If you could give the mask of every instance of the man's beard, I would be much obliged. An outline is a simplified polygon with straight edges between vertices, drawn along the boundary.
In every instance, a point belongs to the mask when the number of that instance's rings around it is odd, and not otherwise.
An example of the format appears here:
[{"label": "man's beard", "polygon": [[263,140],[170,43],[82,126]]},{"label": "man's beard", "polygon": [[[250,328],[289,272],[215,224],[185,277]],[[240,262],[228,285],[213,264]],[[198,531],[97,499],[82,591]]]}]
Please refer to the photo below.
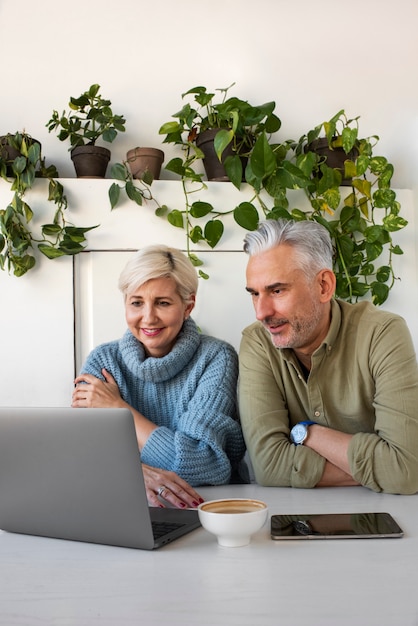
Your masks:
[{"label": "man's beard", "polygon": [[[270,317],[263,320],[263,324],[268,332],[274,346],[280,349],[290,348],[291,349],[300,348],[310,343],[320,322],[321,316],[321,308],[319,303],[313,303],[309,315],[301,318],[296,317],[292,320],[281,318]],[[272,334],[267,326],[278,326],[282,324],[287,324],[286,329],[283,333],[277,334]]]}]

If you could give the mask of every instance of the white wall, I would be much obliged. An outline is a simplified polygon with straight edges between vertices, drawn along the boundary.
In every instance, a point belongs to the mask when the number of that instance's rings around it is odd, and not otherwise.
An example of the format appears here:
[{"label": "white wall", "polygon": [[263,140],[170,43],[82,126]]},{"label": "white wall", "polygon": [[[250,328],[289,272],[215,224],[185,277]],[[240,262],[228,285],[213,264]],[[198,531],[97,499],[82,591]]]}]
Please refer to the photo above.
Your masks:
[{"label": "white wall", "polygon": [[[98,0],[19,0],[0,0],[0,53],[1,65],[0,134],[24,129],[42,142],[44,156],[58,167],[69,194],[72,215],[77,224],[90,224],[100,213],[102,226],[89,239],[90,248],[103,249],[125,225],[135,219],[133,205],[110,213],[106,194],[107,182],[93,184],[72,180],[74,173],[67,147],[44,127],[54,109],[66,109],[70,96],[77,96],[93,83],[100,83],[103,95],[112,101],[114,111],[127,117],[127,131],[112,144],[112,163],[123,159],[127,150],[139,144],[161,147],[171,159],[173,149],[161,144],[158,128],[182,107],[181,93],[200,83],[213,90],[237,82],[231,93],[255,103],[275,100],[282,127],[276,139],[297,138],[308,129],[329,118],[342,107],[352,117],[360,115],[362,135],[380,135],[380,152],[395,164],[394,183],[410,226],[395,237],[407,254],[395,260],[402,282],[394,288],[386,307],[405,315],[418,347],[418,321],[414,317],[418,306],[416,200],[418,185],[418,149],[415,144],[418,128],[418,88],[416,78],[418,3],[414,0],[350,0],[350,4],[331,0],[260,0],[252,4],[239,0],[214,0],[201,4],[187,0],[160,0],[152,4],[143,0],[119,0],[111,4]],[[0,346],[0,404],[65,404],[69,401],[73,371],[73,278],[71,258],[55,261],[41,260],[35,270],[19,280],[0,271]],[[229,294],[222,294],[215,324],[220,325],[223,313],[235,324],[233,344],[239,340],[239,327],[246,324],[251,312],[246,303],[233,308]],[[183,238],[156,217],[146,224],[147,234],[152,222],[152,240],[170,240],[181,248]],[[214,303],[207,286],[200,294],[201,325],[205,327],[206,302]],[[133,249],[143,244],[143,236],[132,232],[121,247]],[[168,194],[171,206],[177,199],[178,185],[162,185],[163,194]],[[221,204],[226,187],[216,186],[212,190]],[[240,249],[228,237],[223,254]],[[98,342],[111,328],[96,327]],[[8,192],[3,183],[0,187],[1,208]],[[108,288],[118,297],[113,281]],[[89,334],[87,341],[96,341],[96,335]],[[211,290],[218,277],[211,276]],[[81,356],[87,344],[78,347]],[[174,178],[163,171],[162,178]]]},{"label": "white wall", "polygon": [[121,161],[128,149],[137,145],[159,145],[158,128],[182,107],[181,94],[198,83],[214,89],[236,83],[233,94],[255,103],[275,100],[282,127],[278,138],[298,137],[313,126],[329,118],[343,107],[352,118],[360,114],[362,135],[379,134],[381,151],[396,165],[395,188],[412,188],[417,184],[418,156],[414,143],[418,121],[418,87],[416,79],[418,4],[415,0],[354,0],[345,3],[334,0],[259,0],[251,4],[240,0],[214,0],[198,3],[192,0],[119,0],[110,3],[98,0],[0,0],[0,43],[1,77],[0,133],[24,129],[41,141],[47,158],[57,165],[62,177],[75,175],[66,146],[44,128],[53,109],[64,110],[71,96],[77,96],[94,82],[101,85],[103,95],[112,101],[114,110],[127,117],[127,133],[114,142],[112,161]]}]

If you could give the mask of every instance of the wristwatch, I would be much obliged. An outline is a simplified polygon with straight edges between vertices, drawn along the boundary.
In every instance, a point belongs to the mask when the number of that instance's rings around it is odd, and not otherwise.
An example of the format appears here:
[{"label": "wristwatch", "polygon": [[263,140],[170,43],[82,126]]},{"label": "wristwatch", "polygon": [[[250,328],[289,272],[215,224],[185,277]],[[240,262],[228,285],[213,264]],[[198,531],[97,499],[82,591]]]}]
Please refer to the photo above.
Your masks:
[{"label": "wristwatch", "polygon": [[296,424],[291,430],[290,433],[290,438],[292,442],[296,445],[302,445],[306,438],[307,438],[309,425],[317,424],[316,422],[309,420]]}]

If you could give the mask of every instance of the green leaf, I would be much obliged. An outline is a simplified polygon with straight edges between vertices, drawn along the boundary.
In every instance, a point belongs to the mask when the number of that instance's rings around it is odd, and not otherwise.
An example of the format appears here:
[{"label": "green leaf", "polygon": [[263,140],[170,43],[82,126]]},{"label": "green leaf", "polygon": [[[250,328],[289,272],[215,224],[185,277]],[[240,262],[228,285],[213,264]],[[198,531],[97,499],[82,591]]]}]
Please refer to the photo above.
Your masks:
[{"label": "green leaf", "polygon": [[370,158],[366,155],[360,155],[356,160],[356,170],[357,170],[355,175],[360,176],[362,176],[367,171],[369,164]]},{"label": "green leaf", "polygon": [[255,176],[262,179],[272,174],[276,168],[276,159],[273,151],[269,144],[267,136],[264,131],[257,139],[250,156],[250,161],[252,170]]},{"label": "green leaf", "polygon": [[171,122],[166,123],[161,126],[159,130],[159,134],[170,134],[175,133],[179,131],[182,131],[182,127],[178,122],[174,121],[169,121]]},{"label": "green leaf", "polygon": [[212,205],[209,203],[201,201],[196,201],[191,205],[190,210],[190,215],[195,218],[199,218],[203,217],[207,215],[214,210]]},{"label": "green leaf", "polygon": [[13,169],[16,174],[20,174],[25,170],[27,163],[27,159],[23,156],[19,156],[14,159],[13,164]]},{"label": "green leaf", "polygon": [[129,199],[135,202],[138,206],[142,205],[143,196],[141,192],[131,181],[127,181],[126,186],[126,192],[128,196]]},{"label": "green leaf", "polygon": [[25,255],[19,258],[13,257],[12,263],[14,266],[14,274],[17,278],[23,275],[28,271],[34,267],[35,263],[35,258],[29,255]]},{"label": "green leaf", "polygon": [[351,238],[347,235],[342,235],[336,240],[337,246],[338,255],[342,257],[344,264],[351,264],[352,258],[354,248],[354,244]]},{"label": "green leaf", "polygon": [[42,226],[42,234],[46,237],[51,236],[55,237],[55,236],[59,235],[62,229],[60,228],[62,227],[57,224],[46,224]]},{"label": "green leaf", "polygon": [[381,305],[387,300],[389,293],[389,288],[386,284],[379,282],[375,282],[371,284],[372,300],[374,305]]},{"label": "green leaf", "polygon": [[376,241],[377,242],[371,243],[366,242],[365,248],[367,256],[368,261],[373,261],[379,257],[382,253],[383,249],[383,245]]},{"label": "green leaf", "polygon": [[365,230],[364,235],[367,242],[372,243],[376,242],[385,243],[389,241],[388,236],[386,231],[384,227],[380,225],[376,224],[369,227]]},{"label": "green leaf", "polygon": [[50,245],[44,244],[39,244],[38,247],[41,253],[45,255],[48,259],[53,259],[64,256],[65,252]]},{"label": "green leaf", "polygon": [[167,216],[167,219],[171,225],[176,226],[174,227],[184,228],[184,224],[183,213],[176,209],[170,211]]},{"label": "green leaf", "polygon": [[31,208],[26,202],[22,202],[22,207],[24,212],[25,218],[28,223],[32,220],[33,216],[33,212]]},{"label": "green leaf", "polygon": [[109,143],[112,143],[117,136],[117,132],[114,128],[110,128],[110,129],[105,130],[102,135],[103,142],[104,141],[105,141]]},{"label": "green leaf", "polygon": [[372,158],[371,156],[369,163],[369,167],[372,173],[377,174],[381,173],[385,171],[388,163],[386,158],[385,157],[377,156],[373,156]]},{"label": "green leaf", "polygon": [[373,195],[373,199],[374,203],[377,208],[384,208],[392,206],[396,199],[396,193],[391,189],[377,189]]},{"label": "green leaf", "polygon": [[110,175],[111,173],[111,178],[125,182],[125,181],[127,177],[127,173],[126,169],[124,165],[120,163],[116,163],[112,166],[111,170]]},{"label": "green leaf", "polygon": [[235,133],[231,130],[222,129],[216,133],[214,140],[214,146],[215,152],[220,162],[222,162],[222,154],[225,149],[232,141]]},{"label": "green leaf", "polygon": [[295,219],[297,221],[303,221],[308,219],[308,217],[306,213],[302,210],[301,209],[293,208],[291,212],[291,219]]},{"label": "green leaf", "polygon": [[344,162],[344,178],[350,179],[356,176],[357,174],[357,169],[356,164],[352,161],[348,159]]},{"label": "green leaf", "polygon": [[266,218],[267,219],[272,219],[277,220],[282,218],[285,219],[292,219],[292,216],[286,208],[281,207],[277,207],[275,206],[272,210],[267,213]]},{"label": "green leaf", "polygon": [[382,266],[377,270],[376,274],[376,278],[378,282],[385,283],[388,281],[391,275],[391,270],[389,266]]},{"label": "green leaf", "polygon": [[358,134],[358,129],[354,128],[344,127],[341,134],[342,136],[342,146],[346,154],[350,152],[354,146],[356,142]]},{"label": "green leaf", "polygon": [[342,175],[337,169],[331,168],[324,164],[321,164],[320,169],[321,173],[317,184],[317,188],[318,194],[322,195],[326,191],[333,188],[338,190],[341,184],[342,179]]},{"label": "green leaf", "polygon": [[203,261],[196,256],[195,254],[191,253],[189,253],[188,256],[194,267],[202,266],[203,265]]},{"label": "green leaf", "polygon": [[316,163],[316,157],[314,153],[310,151],[306,152],[308,153],[303,153],[298,156],[296,163],[299,169],[303,172],[304,176],[308,179],[311,177],[314,167]]},{"label": "green leaf", "polygon": [[243,175],[243,166],[241,157],[237,155],[228,155],[223,164],[227,175],[232,184],[238,189],[240,189],[242,183]]},{"label": "green leaf", "polygon": [[160,205],[155,211],[155,215],[159,217],[163,217],[167,215],[168,211],[168,207],[165,205]]},{"label": "green leaf", "polygon": [[283,161],[282,166],[279,166],[274,175],[277,175],[278,179],[280,183],[283,188],[294,189],[305,188],[310,184],[310,180],[302,169],[292,163],[288,161]]},{"label": "green leaf", "polygon": [[198,242],[203,240],[204,239],[203,232],[201,227],[197,225],[191,229],[190,234],[189,232],[189,237],[193,243],[198,243]]},{"label": "green leaf", "polygon": [[356,207],[352,207],[344,206],[342,210],[341,209],[340,219],[342,230],[346,233],[352,233],[359,230],[360,217],[360,213]]},{"label": "green leaf", "polygon": [[333,189],[329,189],[324,192],[323,197],[329,208],[334,211],[337,209],[340,203],[341,197],[340,193],[338,188],[331,188]]},{"label": "green leaf", "polygon": [[210,220],[206,225],[204,231],[204,235],[207,242],[209,246],[213,249],[217,245],[223,234],[224,230],[223,223],[219,220]]},{"label": "green leaf", "polygon": [[41,148],[39,143],[35,141],[36,142],[32,143],[28,150],[28,158],[30,162],[34,165],[35,165],[40,161],[41,153]]},{"label": "green leaf", "polygon": [[182,159],[178,157],[172,159],[165,165],[165,169],[169,171],[173,172],[183,177],[185,170]]},{"label": "green leaf", "polygon": [[365,196],[370,199],[371,197],[371,183],[369,180],[363,179],[354,179],[352,182],[353,187],[355,187],[359,192]]},{"label": "green leaf", "polygon": [[111,206],[112,211],[113,210],[117,204],[119,200],[120,194],[120,188],[118,184],[114,183],[112,183],[109,189],[108,193]]},{"label": "green leaf", "polygon": [[371,263],[367,263],[361,267],[361,274],[367,276],[373,275],[375,271],[374,265]]},{"label": "green leaf", "polygon": [[66,226],[64,229],[65,234],[69,236],[71,238],[80,238],[84,236],[84,234],[98,227],[98,225],[94,225],[96,226],[82,227],[70,226]]},{"label": "green leaf", "polygon": [[142,173],[141,178],[141,179],[146,185],[151,186],[151,185],[154,180],[153,174],[147,169]]},{"label": "green leaf", "polygon": [[236,222],[238,224],[243,228],[250,231],[253,231],[257,229],[259,221],[259,215],[257,210],[255,206],[248,202],[241,202],[234,210],[233,215]]},{"label": "green leaf", "polygon": [[399,245],[396,245],[391,248],[392,253],[397,255],[401,255],[403,254],[403,250],[401,249]]}]

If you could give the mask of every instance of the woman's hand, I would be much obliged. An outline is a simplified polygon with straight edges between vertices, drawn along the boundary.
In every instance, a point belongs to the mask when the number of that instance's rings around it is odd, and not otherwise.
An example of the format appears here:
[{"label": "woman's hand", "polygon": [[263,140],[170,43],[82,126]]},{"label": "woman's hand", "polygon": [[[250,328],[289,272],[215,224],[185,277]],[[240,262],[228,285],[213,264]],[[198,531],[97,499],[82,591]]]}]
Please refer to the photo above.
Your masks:
[{"label": "woman's hand", "polygon": [[102,373],[106,381],[104,381],[91,374],[82,374],[77,377],[74,382],[75,386],[72,396],[72,407],[101,408],[124,408],[128,406],[123,400],[120,395],[119,389],[115,380],[111,374],[103,368]]},{"label": "woman's hand", "polygon": [[195,508],[205,500],[185,481],[174,472],[169,471],[142,464],[143,472],[148,500],[151,506],[155,506],[164,507],[164,501],[177,508]]},{"label": "woman's hand", "polygon": [[144,446],[149,436],[157,427],[154,423],[150,421],[138,411],[134,409],[121,397],[118,386],[114,378],[107,370],[103,368],[102,373],[105,379],[104,381],[91,374],[81,374],[74,380],[75,388],[72,395],[72,408],[126,408],[130,410],[133,416],[138,444],[140,451]]}]

